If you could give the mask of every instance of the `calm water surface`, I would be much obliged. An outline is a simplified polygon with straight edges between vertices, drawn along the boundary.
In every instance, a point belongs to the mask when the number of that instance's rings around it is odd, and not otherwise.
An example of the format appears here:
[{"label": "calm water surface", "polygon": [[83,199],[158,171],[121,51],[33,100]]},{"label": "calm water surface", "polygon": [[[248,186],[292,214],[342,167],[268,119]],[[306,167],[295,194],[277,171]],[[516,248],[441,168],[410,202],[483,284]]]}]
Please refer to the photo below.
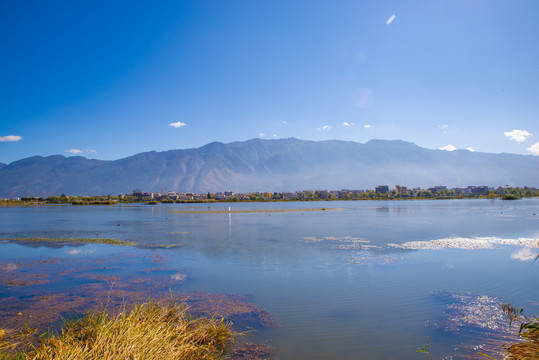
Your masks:
[{"label": "calm water surface", "polygon": [[[426,357],[414,351],[425,344],[425,336],[429,336],[433,355],[438,358],[458,353],[458,347],[482,341],[462,333],[451,333],[441,328],[445,313],[452,300],[439,294],[457,294],[484,295],[524,307],[528,314],[539,314],[538,265],[521,254],[539,253],[537,248],[527,249],[511,246],[498,246],[494,249],[469,250],[457,249],[431,250],[407,250],[392,248],[387,244],[448,238],[498,237],[506,239],[531,238],[539,239],[539,198],[517,201],[481,200],[305,202],[230,204],[166,204],[155,206],[57,206],[0,208],[0,238],[27,237],[85,238],[92,237],[132,240],[144,245],[185,245],[177,248],[155,250],[95,244],[50,247],[0,243],[0,262],[6,264],[15,260],[54,257],[65,259],[86,259],[116,255],[137,257],[132,266],[133,272],[151,257],[143,256],[148,253],[161,255],[170,267],[181,269],[189,275],[185,281],[169,285],[174,292],[202,291],[242,295],[273,315],[279,327],[260,329],[252,334],[252,341],[264,342],[278,349],[279,359],[420,359]],[[177,213],[173,211],[204,211],[229,210],[336,208],[340,210],[283,212]],[[13,297],[12,287],[2,287],[0,298]]]}]

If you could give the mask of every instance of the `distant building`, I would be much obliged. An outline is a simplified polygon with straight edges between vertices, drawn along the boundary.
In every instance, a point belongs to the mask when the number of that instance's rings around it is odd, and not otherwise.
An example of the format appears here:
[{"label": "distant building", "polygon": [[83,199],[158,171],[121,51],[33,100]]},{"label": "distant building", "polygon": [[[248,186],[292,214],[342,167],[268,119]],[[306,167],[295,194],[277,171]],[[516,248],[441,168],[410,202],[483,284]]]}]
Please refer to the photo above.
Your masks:
[{"label": "distant building", "polygon": [[140,200],[149,199],[154,199],[154,193],[148,192],[135,192],[134,191],[133,196],[138,197],[136,198]]},{"label": "distant building", "polygon": [[428,189],[433,195],[437,194],[446,190],[448,188],[445,186],[436,186]]},{"label": "distant building", "polygon": [[297,194],[295,193],[287,192],[283,192],[282,194],[282,198],[286,200],[292,199],[293,198],[297,196]]},{"label": "distant building", "polygon": [[377,195],[380,194],[385,194],[389,193],[389,186],[387,185],[380,185],[375,187],[375,192]]},{"label": "distant building", "polygon": [[488,186],[468,186],[469,192],[472,196],[485,195],[488,193]]},{"label": "distant building", "polygon": [[407,196],[408,194],[407,187],[403,186],[396,185],[395,188],[395,192],[400,195],[403,196]]}]

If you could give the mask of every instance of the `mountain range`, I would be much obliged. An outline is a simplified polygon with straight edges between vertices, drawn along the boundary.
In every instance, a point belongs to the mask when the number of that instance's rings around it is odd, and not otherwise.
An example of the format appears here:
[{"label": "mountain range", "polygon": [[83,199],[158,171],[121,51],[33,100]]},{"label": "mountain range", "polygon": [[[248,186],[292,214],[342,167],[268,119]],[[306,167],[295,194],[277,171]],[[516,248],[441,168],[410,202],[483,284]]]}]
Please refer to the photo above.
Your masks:
[{"label": "mountain range", "polygon": [[145,152],[122,159],[110,161],[91,159],[79,156],[66,157],[61,155],[30,157],[7,164],[0,164],[0,197],[70,195],[90,195],[130,193],[135,189],[154,192],[171,191],[204,193],[231,190],[237,192],[266,191],[285,191],[325,189],[331,190],[372,188],[381,184],[413,187],[486,185],[539,186],[539,156],[528,155],[479,153],[466,150],[447,151],[426,149],[409,142],[394,140],[372,140],[364,144],[350,141],[310,141],[290,138],[269,140],[255,139],[227,144],[216,142],[197,148],[159,152]]}]

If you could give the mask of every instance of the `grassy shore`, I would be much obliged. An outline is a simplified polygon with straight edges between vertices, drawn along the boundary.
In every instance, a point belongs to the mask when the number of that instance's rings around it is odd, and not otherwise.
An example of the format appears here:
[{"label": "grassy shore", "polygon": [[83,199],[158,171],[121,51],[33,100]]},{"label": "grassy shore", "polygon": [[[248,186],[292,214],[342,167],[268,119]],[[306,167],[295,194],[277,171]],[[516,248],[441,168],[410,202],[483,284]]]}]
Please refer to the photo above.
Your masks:
[{"label": "grassy shore", "polygon": [[[0,329],[0,360],[38,360],[55,359],[59,360],[84,359],[149,359],[217,359],[230,350],[238,334],[223,319],[196,317],[189,314],[183,303],[171,299],[167,300],[150,300],[129,306],[115,314],[110,314],[105,310],[89,312],[81,318],[67,321],[61,332],[43,335],[38,337],[32,335],[32,329],[27,329],[16,333]],[[37,345],[31,342],[37,338]]]}]

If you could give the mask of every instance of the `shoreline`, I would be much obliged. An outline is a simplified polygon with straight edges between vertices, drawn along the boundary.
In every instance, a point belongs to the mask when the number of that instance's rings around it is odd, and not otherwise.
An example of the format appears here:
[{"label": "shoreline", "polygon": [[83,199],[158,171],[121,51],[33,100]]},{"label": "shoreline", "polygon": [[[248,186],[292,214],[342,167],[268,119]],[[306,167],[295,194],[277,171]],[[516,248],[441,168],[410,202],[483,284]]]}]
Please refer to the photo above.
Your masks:
[{"label": "shoreline", "polygon": [[217,200],[213,199],[203,200],[179,200],[175,201],[171,200],[160,201],[156,200],[148,201],[115,201],[99,202],[91,201],[85,202],[81,201],[51,202],[44,201],[36,202],[32,202],[20,200],[0,200],[0,207],[22,207],[45,206],[115,206],[138,205],[182,204],[215,204],[226,203],[230,204],[234,203],[262,203],[317,202],[352,201],[391,201],[424,200],[434,201],[439,200],[490,200],[513,201],[518,200],[539,198],[539,195],[520,197],[512,199],[504,199],[502,195],[497,197],[479,196],[470,197],[462,196],[432,197],[386,197],[364,198],[345,199],[341,198],[333,199],[272,199],[264,200],[260,199],[252,200]]}]

